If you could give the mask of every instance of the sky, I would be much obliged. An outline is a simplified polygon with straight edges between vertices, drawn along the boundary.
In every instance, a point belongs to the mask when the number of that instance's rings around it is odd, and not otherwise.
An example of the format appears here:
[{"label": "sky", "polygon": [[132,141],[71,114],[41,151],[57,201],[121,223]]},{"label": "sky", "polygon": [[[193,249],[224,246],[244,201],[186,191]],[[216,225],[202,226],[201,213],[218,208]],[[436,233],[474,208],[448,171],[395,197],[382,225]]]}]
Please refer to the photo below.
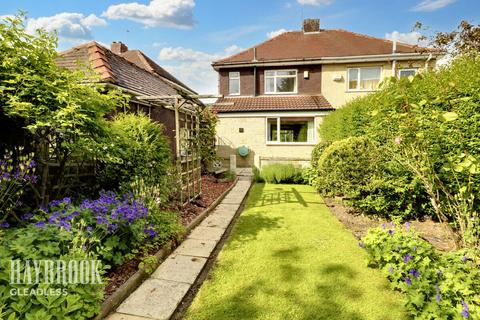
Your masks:
[{"label": "sky", "polygon": [[240,0],[138,0],[134,1],[126,0],[0,0],[0,17],[17,14],[20,10],[27,12],[26,28],[29,33],[38,28],[44,28],[50,31],[56,30],[59,38],[59,50],[64,50],[88,41],[94,40],[108,47],[112,41],[122,41],[131,49],[140,49],[174,75],[199,93],[206,94],[217,94],[217,73],[211,68],[211,62],[233,54],[262,42],[282,32],[301,29],[303,18],[319,18],[321,27],[327,29],[344,29],[373,36],[417,44],[420,34],[411,30],[417,20],[430,28],[423,33],[454,30],[462,19],[476,24],[480,23],[480,0]]}]

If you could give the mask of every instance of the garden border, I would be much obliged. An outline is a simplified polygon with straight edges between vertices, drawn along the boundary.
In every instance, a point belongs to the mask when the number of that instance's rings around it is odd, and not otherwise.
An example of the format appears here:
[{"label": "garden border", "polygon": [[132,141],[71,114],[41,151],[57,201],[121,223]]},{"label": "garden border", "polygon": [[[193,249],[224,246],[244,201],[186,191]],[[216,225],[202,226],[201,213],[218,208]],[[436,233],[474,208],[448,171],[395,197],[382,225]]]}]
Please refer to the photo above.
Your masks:
[{"label": "garden border", "polygon": [[[140,268],[109,297],[103,302],[99,313],[93,320],[100,320],[105,318],[111,313],[135,290],[151,275]],[[187,234],[194,228],[201,223],[206,216],[217,207],[217,206],[235,186],[239,180],[238,175],[230,187],[226,190],[207,208],[186,226],[185,230],[186,230],[180,241],[169,240],[160,250],[156,252],[154,256],[156,260],[154,267],[155,270],[167,256],[178,246],[185,240]],[[174,245],[176,241],[177,246]]]}]

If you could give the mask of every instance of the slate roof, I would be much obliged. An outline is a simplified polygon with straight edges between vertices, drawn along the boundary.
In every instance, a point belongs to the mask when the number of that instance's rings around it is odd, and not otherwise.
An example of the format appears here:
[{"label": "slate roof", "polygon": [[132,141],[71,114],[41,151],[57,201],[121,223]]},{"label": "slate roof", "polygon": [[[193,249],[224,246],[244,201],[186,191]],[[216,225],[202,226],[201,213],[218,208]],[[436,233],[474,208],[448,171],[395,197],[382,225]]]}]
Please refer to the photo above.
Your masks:
[{"label": "slate roof", "polygon": [[94,41],[71,48],[66,51],[60,52],[56,61],[58,65],[66,68],[73,69],[84,68],[89,65],[99,74],[102,82],[111,83],[134,92],[139,95],[175,95],[179,92],[176,87],[160,76],[152,72],[150,72],[121,56],[116,54]]},{"label": "slate roof", "polygon": [[[388,40],[373,37],[344,30],[338,29],[323,29],[315,33],[305,33],[302,31],[295,31],[287,32],[237,54],[214,62],[212,66],[218,66],[246,62],[252,62],[254,59],[254,47],[256,61],[260,62],[271,61],[306,60],[318,59],[330,57],[343,57],[392,54],[393,42]],[[429,48],[423,48],[403,43],[397,42],[397,53],[409,53],[438,52]]]},{"label": "slate roof", "polygon": [[271,111],[288,111],[311,110],[333,110],[333,108],[323,95],[293,95],[291,96],[267,96],[245,97],[227,97],[219,98],[212,106],[213,110],[219,113],[234,112]]}]

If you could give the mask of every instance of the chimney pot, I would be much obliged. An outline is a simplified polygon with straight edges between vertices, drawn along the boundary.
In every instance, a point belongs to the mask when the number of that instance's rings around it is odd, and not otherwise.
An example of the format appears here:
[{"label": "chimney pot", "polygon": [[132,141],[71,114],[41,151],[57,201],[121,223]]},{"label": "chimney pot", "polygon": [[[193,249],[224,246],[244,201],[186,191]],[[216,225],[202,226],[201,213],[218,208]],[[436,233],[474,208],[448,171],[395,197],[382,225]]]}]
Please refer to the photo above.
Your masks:
[{"label": "chimney pot", "polygon": [[116,54],[121,54],[127,51],[128,51],[128,47],[123,43],[119,41],[113,41],[111,45],[111,51]]},{"label": "chimney pot", "polygon": [[319,32],[320,30],[320,19],[305,19],[303,23],[303,29],[304,33]]}]

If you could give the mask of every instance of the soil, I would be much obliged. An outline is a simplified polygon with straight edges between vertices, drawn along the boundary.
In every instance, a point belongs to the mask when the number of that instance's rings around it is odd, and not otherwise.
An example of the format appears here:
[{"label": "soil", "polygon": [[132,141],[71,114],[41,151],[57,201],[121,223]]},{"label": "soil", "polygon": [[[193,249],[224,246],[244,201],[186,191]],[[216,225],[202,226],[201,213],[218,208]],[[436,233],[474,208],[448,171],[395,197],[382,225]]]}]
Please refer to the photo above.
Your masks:
[{"label": "soil", "polygon": [[[333,214],[359,239],[367,234],[368,229],[380,226],[381,224],[389,222],[383,219],[369,217],[362,215],[354,209],[343,204],[340,199],[332,198],[325,198],[325,203]],[[410,225],[418,232],[423,239],[427,241],[440,251],[451,251],[455,249],[455,242],[452,236],[453,232],[449,229],[441,224],[432,220],[428,217],[423,220],[419,220],[409,221]]]},{"label": "soil", "polygon": [[[179,209],[178,212],[182,225],[187,226],[190,222],[207,208],[227,190],[233,183],[221,181],[212,175],[204,175],[202,178],[202,196],[194,201]],[[138,265],[140,262],[141,258],[140,256],[126,262],[107,273],[108,283],[105,289],[105,298],[107,298],[111,295],[133,275],[138,269]],[[152,248],[150,254],[153,254],[161,249],[162,245],[160,245],[156,248]]]}]

